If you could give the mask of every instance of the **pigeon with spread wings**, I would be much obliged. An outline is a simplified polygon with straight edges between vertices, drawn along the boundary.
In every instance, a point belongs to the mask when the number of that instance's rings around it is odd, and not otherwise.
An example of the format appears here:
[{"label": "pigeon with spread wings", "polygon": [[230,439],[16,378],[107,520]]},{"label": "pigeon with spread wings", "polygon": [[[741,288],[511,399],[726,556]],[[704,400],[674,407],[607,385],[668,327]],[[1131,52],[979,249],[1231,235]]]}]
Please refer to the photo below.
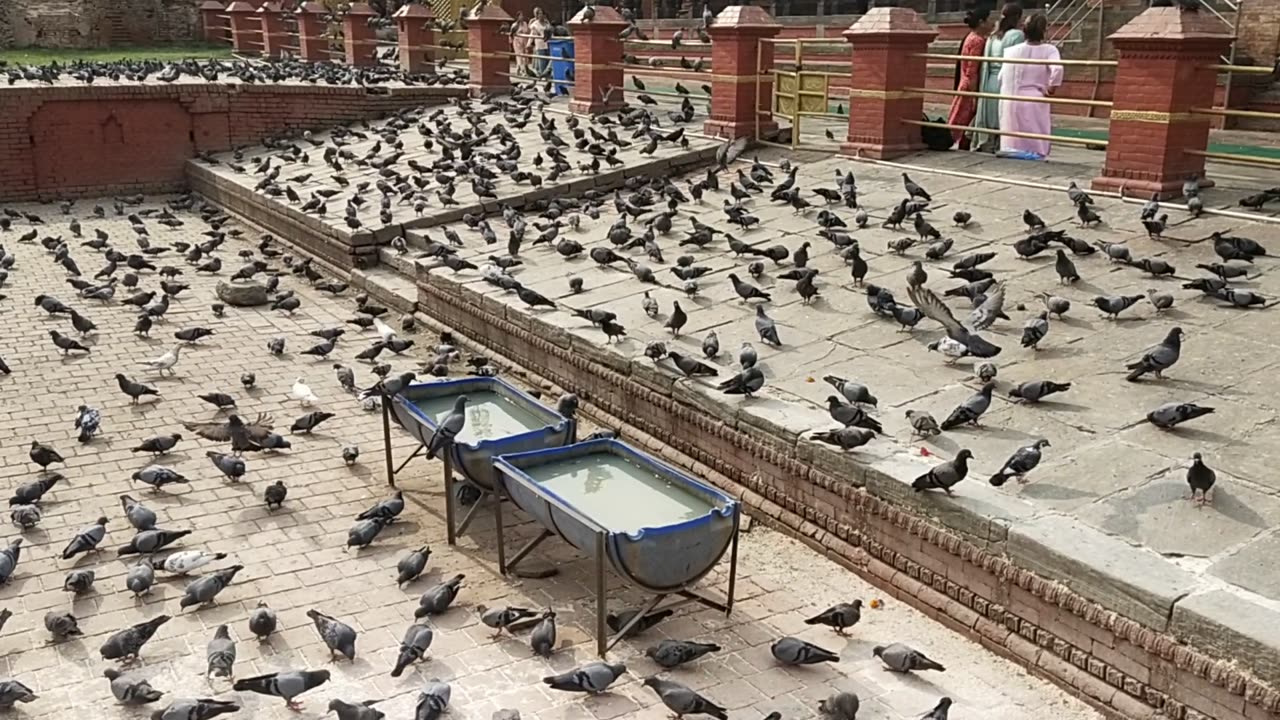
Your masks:
[{"label": "pigeon with spread wings", "polygon": [[251,422],[247,422],[238,415],[230,415],[226,422],[203,422],[183,421],[184,428],[202,437],[215,442],[231,442],[233,451],[238,454],[247,450],[259,450],[260,446],[272,433],[272,417],[268,414],[260,414]]},{"label": "pigeon with spread wings", "polygon": [[937,296],[934,292],[923,286],[908,287],[908,295],[917,308],[928,317],[942,325],[950,338],[966,347],[970,355],[980,358],[989,358],[997,356],[1002,349],[966,328],[955,318],[951,311]]}]

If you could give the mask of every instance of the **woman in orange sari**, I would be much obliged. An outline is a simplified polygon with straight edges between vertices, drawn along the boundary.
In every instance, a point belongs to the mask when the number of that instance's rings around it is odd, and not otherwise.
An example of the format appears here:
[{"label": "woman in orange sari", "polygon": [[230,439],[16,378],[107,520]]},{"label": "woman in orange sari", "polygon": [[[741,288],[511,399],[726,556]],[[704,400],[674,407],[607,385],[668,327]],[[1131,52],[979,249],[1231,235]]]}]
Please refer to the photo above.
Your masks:
[{"label": "woman in orange sari", "polygon": [[[970,30],[963,42],[960,55],[968,57],[984,57],[987,37],[992,29],[989,8],[969,10],[964,21]],[[949,125],[968,126],[973,122],[977,112],[977,98],[958,96],[953,99],[947,121]],[[958,63],[957,81],[956,90],[974,92],[981,91],[982,63],[972,61],[962,60]],[[970,140],[965,130],[953,130],[954,141],[959,141],[961,150],[967,150]]]}]

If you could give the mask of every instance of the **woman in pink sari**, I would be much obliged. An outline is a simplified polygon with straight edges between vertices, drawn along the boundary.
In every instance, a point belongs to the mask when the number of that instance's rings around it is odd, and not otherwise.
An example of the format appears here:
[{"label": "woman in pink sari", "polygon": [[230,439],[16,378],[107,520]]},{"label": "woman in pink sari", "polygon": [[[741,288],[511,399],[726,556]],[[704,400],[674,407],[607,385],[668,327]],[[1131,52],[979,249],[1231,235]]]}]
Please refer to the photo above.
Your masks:
[{"label": "woman in pink sari", "polygon": [[527,76],[530,71],[530,64],[529,49],[531,42],[529,38],[529,23],[520,11],[514,21],[511,35],[512,51],[516,57],[516,68],[515,75],[520,76]]},{"label": "woman in pink sari", "polygon": [[[1000,71],[1001,91],[1003,95],[1043,98],[1054,94],[1063,81],[1063,66],[1055,64],[1027,64],[1004,62]],[[1051,106],[1046,102],[1005,101],[1000,102],[1000,130],[1047,135],[1051,134]],[[1028,21],[1025,28],[1026,42],[1005,50],[1004,59],[1034,59],[1052,61],[1060,61],[1060,53],[1054,45],[1043,43],[1047,28],[1047,20],[1043,14],[1037,14]],[[1005,135],[1001,137],[1001,153],[1040,159],[1050,155],[1050,141]]]},{"label": "woman in pink sari", "polygon": [[[991,32],[990,9],[971,9],[966,16],[965,21],[970,30],[962,44],[961,55],[968,57],[984,57],[987,37]],[[962,59],[958,64],[957,91],[976,92],[981,90],[982,63]],[[973,121],[977,112],[977,98],[957,96],[953,99],[947,121],[950,125],[969,126]],[[965,130],[954,130],[953,136],[963,150],[969,149],[970,140]]]}]

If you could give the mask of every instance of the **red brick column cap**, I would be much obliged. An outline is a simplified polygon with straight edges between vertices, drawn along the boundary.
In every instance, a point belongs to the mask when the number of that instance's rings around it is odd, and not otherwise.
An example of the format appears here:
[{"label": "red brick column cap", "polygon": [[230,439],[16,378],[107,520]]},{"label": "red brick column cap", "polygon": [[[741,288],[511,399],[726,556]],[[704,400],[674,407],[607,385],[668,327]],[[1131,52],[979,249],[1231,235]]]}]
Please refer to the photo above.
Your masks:
[{"label": "red brick column cap", "polygon": [[237,0],[226,7],[225,9],[227,13],[251,13],[256,12],[256,8],[249,3],[242,0]]},{"label": "red brick column cap", "polygon": [[570,27],[598,25],[596,26],[625,28],[629,23],[614,8],[606,6],[596,6],[594,18],[590,20],[585,20],[582,14],[586,11],[585,7],[566,23]]},{"label": "red brick column cap", "polygon": [[267,2],[260,7],[256,12],[261,14],[272,13],[282,13],[283,9],[281,4],[277,2]]},{"label": "red brick column cap", "polygon": [[204,0],[198,8],[198,10],[205,11],[219,11],[225,9],[223,4],[217,0]]},{"label": "red brick column cap", "polygon": [[724,8],[715,18],[708,30],[709,34],[716,30],[755,28],[762,30],[768,29],[775,33],[780,31],[782,27],[773,16],[761,7],[754,5],[733,5]]},{"label": "red brick column cap", "polygon": [[429,6],[416,4],[409,4],[401,7],[393,13],[392,17],[400,20],[419,19],[433,19],[435,16],[432,10]]},{"label": "red brick column cap", "polygon": [[1223,32],[1221,22],[1207,13],[1191,12],[1183,12],[1177,7],[1154,7],[1146,10],[1127,23],[1108,38],[1113,41],[1170,40],[1209,40],[1230,42],[1233,38],[1232,34]]},{"label": "red brick column cap", "polygon": [[505,10],[491,3],[487,3],[482,7],[477,6],[472,8],[468,15],[468,22],[493,23],[499,24],[511,22],[513,19]]},{"label": "red brick column cap", "polygon": [[320,2],[303,2],[295,11],[296,14],[306,14],[323,15],[329,12],[327,8]]},{"label": "red brick column cap", "polygon": [[938,33],[936,29],[928,24],[917,12],[909,8],[897,7],[877,7],[862,16],[841,34],[851,43],[856,37],[895,35],[907,35],[925,37],[931,40],[937,37]]}]

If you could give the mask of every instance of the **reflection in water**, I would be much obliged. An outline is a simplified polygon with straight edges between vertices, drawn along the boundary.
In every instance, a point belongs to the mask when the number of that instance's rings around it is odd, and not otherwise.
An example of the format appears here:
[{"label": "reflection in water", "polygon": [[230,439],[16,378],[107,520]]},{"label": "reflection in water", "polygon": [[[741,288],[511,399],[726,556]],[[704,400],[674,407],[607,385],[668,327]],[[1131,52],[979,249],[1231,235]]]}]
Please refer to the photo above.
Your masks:
[{"label": "reflection in water", "polygon": [[714,509],[711,503],[682,484],[673,482],[623,458],[609,453],[596,453],[585,456],[560,460],[523,469],[525,473],[573,507],[612,531],[630,533],[640,529],[668,526],[704,516]]},{"label": "reflection in water", "polygon": [[[457,440],[464,444],[472,444],[479,441],[506,437],[545,427],[548,423],[541,417],[496,391],[466,392],[468,400],[466,423]],[[415,399],[414,404],[426,414],[438,422],[448,415],[452,408],[457,395],[452,394],[443,396]]]}]

